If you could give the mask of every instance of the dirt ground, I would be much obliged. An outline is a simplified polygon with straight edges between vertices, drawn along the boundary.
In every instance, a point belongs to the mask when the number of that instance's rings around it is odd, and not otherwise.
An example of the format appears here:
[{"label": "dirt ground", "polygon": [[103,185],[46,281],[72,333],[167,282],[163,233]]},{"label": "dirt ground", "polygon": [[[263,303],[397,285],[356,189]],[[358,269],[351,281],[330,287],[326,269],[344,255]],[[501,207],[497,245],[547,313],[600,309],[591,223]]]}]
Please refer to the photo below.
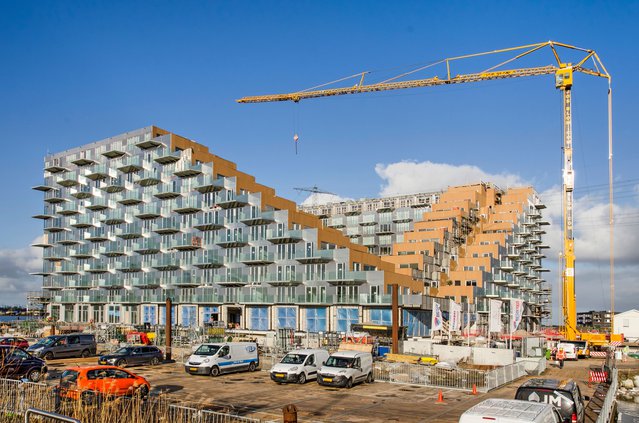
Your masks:
[{"label": "dirt ground", "polygon": [[[266,421],[282,421],[282,408],[288,404],[294,404],[298,411],[299,422],[457,422],[461,414],[473,405],[487,398],[513,398],[517,388],[528,376],[485,394],[472,395],[468,392],[449,389],[442,390],[444,403],[437,403],[440,389],[380,382],[356,385],[350,390],[319,386],[314,380],[303,385],[291,384],[276,384],[269,379],[268,368],[252,373],[239,373],[223,375],[216,378],[205,376],[192,376],[185,373],[182,365],[175,363],[156,366],[135,367],[130,370],[147,378],[152,386],[152,393],[165,393],[184,405],[191,403],[206,405],[211,408],[233,410],[241,415],[260,418]],[[584,395],[592,395],[594,387],[588,387],[588,367],[603,364],[599,358],[566,362],[563,370],[551,364],[542,377],[566,379],[571,378],[577,380]],[[50,364],[51,369],[49,383],[55,383],[55,378],[63,368],[77,364],[95,364],[96,359],[85,359],[54,360]],[[629,362],[620,364],[621,367],[639,368],[639,360],[629,358]]]}]

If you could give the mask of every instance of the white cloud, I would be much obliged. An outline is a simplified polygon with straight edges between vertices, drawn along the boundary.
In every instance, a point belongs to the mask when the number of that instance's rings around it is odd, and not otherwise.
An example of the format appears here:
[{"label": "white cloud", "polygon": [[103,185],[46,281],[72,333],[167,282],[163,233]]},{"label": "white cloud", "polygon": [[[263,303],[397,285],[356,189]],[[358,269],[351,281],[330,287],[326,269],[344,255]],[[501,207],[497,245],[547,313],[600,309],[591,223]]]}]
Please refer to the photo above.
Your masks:
[{"label": "white cloud", "polygon": [[516,186],[529,185],[517,175],[505,173],[497,174],[491,174],[482,170],[478,166],[466,165],[454,165],[443,163],[403,161],[389,164],[376,164],[375,171],[383,181],[379,196],[386,196],[437,191],[442,190],[449,186],[454,186],[470,184],[481,182],[491,182],[502,188]]},{"label": "white cloud", "polygon": [[7,304],[9,305],[26,303],[26,292],[28,291],[41,289],[41,277],[35,277],[29,274],[42,269],[42,252],[40,248],[28,247],[19,249],[0,249],[0,291],[2,294],[0,297],[0,304]]}]

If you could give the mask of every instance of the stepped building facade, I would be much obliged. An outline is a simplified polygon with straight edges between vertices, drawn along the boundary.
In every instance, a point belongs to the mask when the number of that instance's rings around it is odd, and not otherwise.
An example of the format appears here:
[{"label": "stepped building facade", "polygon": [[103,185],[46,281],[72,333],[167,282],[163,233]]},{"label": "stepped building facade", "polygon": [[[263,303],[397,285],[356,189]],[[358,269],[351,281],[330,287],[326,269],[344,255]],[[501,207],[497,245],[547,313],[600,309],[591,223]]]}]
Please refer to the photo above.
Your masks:
[{"label": "stepped building facade", "polygon": [[45,157],[43,183],[33,188],[43,193],[44,207],[35,217],[44,221],[43,238],[35,246],[43,249],[42,292],[31,293],[29,298],[46,304],[47,313],[59,321],[84,323],[165,324],[165,299],[172,298],[174,325],[193,326],[218,321],[237,328],[264,331],[286,328],[311,332],[348,331],[352,323],[365,322],[391,324],[390,284],[399,285],[401,311],[405,320],[413,322],[409,334],[427,336],[432,298],[425,296],[425,284],[399,269],[394,263],[384,260],[335,228],[325,227],[317,216],[297,210],[295,203],[276,196],[273,189],[257,183],[254,177],[238,170],[235,164],[210,153],[205,146],[154,126],[140,129]]}]

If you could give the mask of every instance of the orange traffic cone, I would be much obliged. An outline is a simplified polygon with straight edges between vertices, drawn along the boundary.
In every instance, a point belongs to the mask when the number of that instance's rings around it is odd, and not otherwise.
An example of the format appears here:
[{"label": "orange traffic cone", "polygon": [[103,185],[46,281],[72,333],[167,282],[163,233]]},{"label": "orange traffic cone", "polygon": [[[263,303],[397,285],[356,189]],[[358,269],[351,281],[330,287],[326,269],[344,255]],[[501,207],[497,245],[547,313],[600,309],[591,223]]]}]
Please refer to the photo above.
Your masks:
[{"label": "orange traffic cone", "polygon": [[444,404],[444,402],[442,390],[439,390],[438,398],[436,402],[437,403]]},{"label": "orange traffic cone", "polygon": [[477,391],[476,384],[473,384],[472,391],[472,395],[477,395]]}]

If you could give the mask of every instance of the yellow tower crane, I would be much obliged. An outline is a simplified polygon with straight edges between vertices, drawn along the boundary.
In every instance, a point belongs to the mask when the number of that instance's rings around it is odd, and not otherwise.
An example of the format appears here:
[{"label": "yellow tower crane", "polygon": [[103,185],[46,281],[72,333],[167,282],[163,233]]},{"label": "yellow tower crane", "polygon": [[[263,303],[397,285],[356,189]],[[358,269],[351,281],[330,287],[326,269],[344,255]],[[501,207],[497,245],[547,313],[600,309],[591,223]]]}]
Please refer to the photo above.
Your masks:
[{"label": "yellow tower crane", "polygon": [[[608,132],[609,152],[610,216],[611,229],[610,260],[611,321],[614,319],[614,282],[612,244],[612,143],[611,120],[611,77],[595,51],[557,42],[550,41],[539,43],[454,57],[445,59],[377,83],[365,84],[364,79],[369,72],[363,72],[305,90],[290,93],[242,97],[236,101],[240,103],[254,103],[284,101],[298,102],[306,99],[342,95],[457,84],[513,78],[547,75],[555,75],[555,87],[562,91],[563,101],[563,230],[562,279],[562,308],[564,335],[567,340],[585,339],[589,338],[601,344],[601,338],[577,331],[575,288],[575,262],[573,220],[573,202],[574,174],[572,156],[572,120],[571,91],[573,83],[573,73],[578,72],[607,79],[608,85],[609,128]],[[451,76],[451,64],[462,60],[504,53],[514,53],[514,56],[487,69],[478,72]],[[540,67],[506,68],[510,64],[544,48],[551,50],[556,63]],[[446,65],[446,77],[442,78],[435,76],[423,79],[403,80],[407,76],[438,65]],[[572,52],[582,57],[574,64],[565,62],[560,58],[559,50]],[[359,79],[355,85],[333,88],[327,87],[353,78]],[[610,334],[614,333],[612,321]]]}]

